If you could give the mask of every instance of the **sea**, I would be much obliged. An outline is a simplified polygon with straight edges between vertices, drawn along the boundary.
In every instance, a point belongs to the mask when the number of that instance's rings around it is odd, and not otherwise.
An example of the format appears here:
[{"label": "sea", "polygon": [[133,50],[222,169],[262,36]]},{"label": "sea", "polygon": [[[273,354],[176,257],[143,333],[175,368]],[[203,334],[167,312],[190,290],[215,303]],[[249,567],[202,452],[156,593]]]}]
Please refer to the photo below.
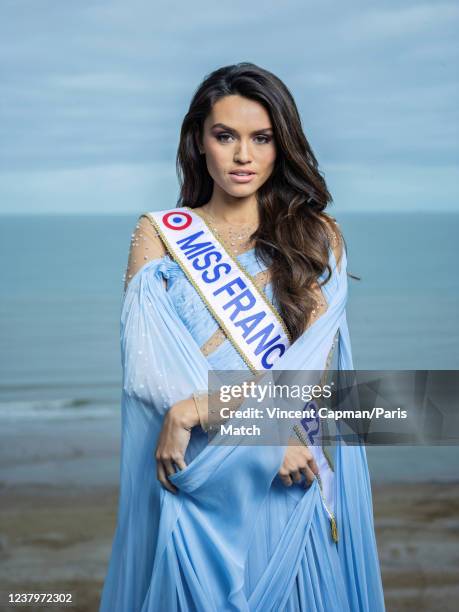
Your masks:
[{"label": "sea", "polygon": [[[121,381],[119,325],[124,274],[131,236],[139,214],[129,215],[14,215],[0,217],[0,257],[2,273],[0,287],[0,427],[7,426],[12,444],[16,433],[23,435],[30,423],[39,423],[47,428],[78,425],[78,431],[103,426],[119,428]],[[459,289],[458,258],[459,213],[337,213],[331,211],[341,226],[347,245],[348,271],[361,280],[350,279],[347,312],[355,368],[372,370],[437,369],[457,370],[459,366]],[[378,482],[448,480],[457,480],[459,454],[457,446],[415,447],[367,447],[372,478]]]}]

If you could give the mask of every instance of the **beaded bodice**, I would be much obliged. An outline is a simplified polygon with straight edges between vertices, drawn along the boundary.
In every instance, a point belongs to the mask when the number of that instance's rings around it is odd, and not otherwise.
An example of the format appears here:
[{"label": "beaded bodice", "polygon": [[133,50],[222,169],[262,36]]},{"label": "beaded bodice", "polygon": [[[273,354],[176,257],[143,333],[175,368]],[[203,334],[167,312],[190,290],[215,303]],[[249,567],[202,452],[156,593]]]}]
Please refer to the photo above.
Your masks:
[{"label": "beaded bodice", "polygon": [[[125,289],[136,273],[143,272],[148,273],[150,269],[159,269],[166,289],[173,303],[178,315],[186,325],[202,352],[217,369],[220,364],[234,363],[239,358],[240,364],[234,364],[234,369],[246,367],[211,314],[206,308],[198,294],[183,272],[179,265],[167,252],[156,229],[148,216],[141,214],[132,234],[127,268],[124,279]],[[224,242],[225,246],[250,276],[258,288],[263,291],[268,299],[279,312],[279,307],[273,294],[269,270],[255,255],[255,251],[250,240],[237,241],[237,235],[231,235],[231,229],[228,233],[220,226],[220,239]],[[315,290],[316,298],[316,306],[311,315],[308,325],[310,325],[327,310],[326,296],[317,283]]]}]

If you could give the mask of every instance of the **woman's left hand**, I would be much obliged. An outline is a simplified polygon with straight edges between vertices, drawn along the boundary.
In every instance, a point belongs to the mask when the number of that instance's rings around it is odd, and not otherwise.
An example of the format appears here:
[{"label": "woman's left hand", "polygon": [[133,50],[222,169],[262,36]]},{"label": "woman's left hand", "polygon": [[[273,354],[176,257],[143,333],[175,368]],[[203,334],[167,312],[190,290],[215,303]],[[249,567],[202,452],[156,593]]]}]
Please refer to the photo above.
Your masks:
[{"label": "woman's left hand", "polygon": [[304,475],[308,487],[312,483],[319,472],[318,466],[310,449],[304,446],[295,443],[287,446],[283,462],[278,473],[285,486],[290,487],[294,483],[300,483]]},{"label": "woman's left hand", "polygon": [[199,419],[194,402],[193,397],[179,402],[173,405],[166,414],[164,418],[155,453],[155,458],[157,462],[157,477],[161,484],[172,493],[176,493],[177,488],[170,483],[168,479],[169,475],[176,473],[174,463],[180,470],[186,468],[185,454],[191,435],[191,428],[199,424]]}]

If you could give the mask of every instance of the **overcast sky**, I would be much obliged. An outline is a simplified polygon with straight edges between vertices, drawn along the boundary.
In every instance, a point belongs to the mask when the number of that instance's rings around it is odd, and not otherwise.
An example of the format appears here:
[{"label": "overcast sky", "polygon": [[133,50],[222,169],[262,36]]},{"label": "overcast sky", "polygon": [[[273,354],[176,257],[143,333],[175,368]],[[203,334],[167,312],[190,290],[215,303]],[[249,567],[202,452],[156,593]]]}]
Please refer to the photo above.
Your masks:
[{"label": "overcast sky", "polygon": [[383,0],[371,1],[286,0],[182,1],[112,0],[0,0],[0,52],[2,92],[0,110],[0,212],[133,213],[175,206],[177,195],[175,158],[180,126],[194,90],[205,75],[220,66],[249,60],[275,73],[288,85],[298,103],[305,131],[334,199],[334,211],[371,210],[458,210],[458,1]]}]

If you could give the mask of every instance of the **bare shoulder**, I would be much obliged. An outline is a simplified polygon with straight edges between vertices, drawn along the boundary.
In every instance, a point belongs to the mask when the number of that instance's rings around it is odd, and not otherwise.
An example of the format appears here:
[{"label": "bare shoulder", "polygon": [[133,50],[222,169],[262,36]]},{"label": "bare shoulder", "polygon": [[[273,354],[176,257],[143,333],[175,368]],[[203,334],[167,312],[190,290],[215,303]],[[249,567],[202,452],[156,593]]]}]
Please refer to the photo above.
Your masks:
[{"label": "bare shoulder", "polygon": [[144,242],[152,254],[154,258],[164,256],[166,253],[166,249],[158,231],[148,213],[143,213],[139,216],[134,234],[134,240],[138,242]]},{"label": "bare shoulder", "polygon": [[338,223],[335,218],[330,215],[326,213],[322,213],[322,217],[325,223],[327,230],[327,234],[329,239],[330,245],[333,250],[337,264],[339,269],[344,247],[344,241],[341,229]]}]

